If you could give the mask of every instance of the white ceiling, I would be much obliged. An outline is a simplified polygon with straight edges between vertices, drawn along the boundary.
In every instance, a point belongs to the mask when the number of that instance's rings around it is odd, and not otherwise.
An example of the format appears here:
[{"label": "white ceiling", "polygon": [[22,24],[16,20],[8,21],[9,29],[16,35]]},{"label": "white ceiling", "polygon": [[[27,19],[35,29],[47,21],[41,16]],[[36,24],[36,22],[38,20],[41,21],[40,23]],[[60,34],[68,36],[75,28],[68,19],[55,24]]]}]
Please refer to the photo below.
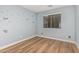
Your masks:
[{"label": "white ceiling", "polygon": [[[34,12],[40,12],[49,10],[57,8],[59,8],[64,7],[69,5],[22,5],[22,7],[26,8]],[[49,7],[48,8],[48,6],[49,6]],[[52,6],[52,7],[51,8],[51,6]]]}]

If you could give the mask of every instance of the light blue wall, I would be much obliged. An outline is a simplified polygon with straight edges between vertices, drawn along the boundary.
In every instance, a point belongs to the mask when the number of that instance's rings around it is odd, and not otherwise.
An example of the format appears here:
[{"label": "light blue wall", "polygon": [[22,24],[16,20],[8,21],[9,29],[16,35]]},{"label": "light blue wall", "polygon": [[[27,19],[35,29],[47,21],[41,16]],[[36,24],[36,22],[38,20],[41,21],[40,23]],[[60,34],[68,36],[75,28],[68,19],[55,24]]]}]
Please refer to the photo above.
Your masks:
[{"label": "light blue wall", "polygon": [[79,5],[77,5],[76,8],[76,37],[78,45],[79,48]]},{"label": "light blue wall", "polygon": [[[38,20],[37,18],[37,23],[38,27],[37,25],[38,31],[38,35],[42,35],[43,36],[56,38],[66,40],[75,40],[75,17],[74,6],[66,6],[68,7],[60,8],[56,9],[44,12],[42,12],[38,13],[38,18],[37,16]],[[45,16],[49,14],[49,15],[52,14],[58,14],[56,13],[61,13],[61,29],[51,28],[43,28],[43,16]],[[68,38],[68,36],[71,36],[71,39]],[[43,34],[44,35],[41,34],[42,32]]]},{"label": "light blue wall", "polygon": [[[20,6],[0,6],[0,47],[10,44],[10,43],[18,41],[24,38],[26,38],[32,36],[37,35],[41,36],[42,34],[40,33],[43,33],[43,36],[56,38],[65,40],[69,40],[68,36],[70,35],[71,36],[71,40],[75,40],[76,38],[74,37],[76,37],[75,33],[76,35],[75,22],[75,15],[76,15],[75,13],[74,6],[70,6],[62,8],[55,9],[43,12],[38,13],[34,13]],[[55,13],[60,13],[62,14],[61,21],[61,29],[57,29],[53,28],[47,29],[43,28],[43,16],[52,14],[57,14]],[[79,37],[78,33],[79,35],[79,30],[78,30],[79,28],[78,22],[79,16],[78,18],[79,12],[77,8],[78,13],[77,11],[76,14],[77,12],[77,22],[76,20],[77,24],[76,23],[77,27],[77,33],[78,31],[77,35],[77,40],[79,43]],[[4,33],[3,29],[4,30],[8,30],[8,33]],[[5,17],[8,17],[8,20],[4,20]]]},{"label": "light blue wall", "polygon": [[[30,37],[31,36],[36,35],[36,31],[35,33],[36,29],[36,14],[30,11],[19,6],[0,6],[0,47],[7,45],[13,42],[15,42],[24,38]],[[8,30],[8,33],[4,33],[4,30]],[[4,20],[5,17],[9,18],[7,19],[9,20]]]}]

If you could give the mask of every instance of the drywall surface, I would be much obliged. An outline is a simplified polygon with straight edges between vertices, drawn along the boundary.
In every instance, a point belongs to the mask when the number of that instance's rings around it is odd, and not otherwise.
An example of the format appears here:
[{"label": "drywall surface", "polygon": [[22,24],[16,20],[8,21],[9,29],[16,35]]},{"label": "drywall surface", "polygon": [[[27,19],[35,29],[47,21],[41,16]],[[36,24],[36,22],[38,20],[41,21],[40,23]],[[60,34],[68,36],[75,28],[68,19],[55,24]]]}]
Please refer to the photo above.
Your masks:
[{"label": "drywall surface", "polygon": [[[75,27],[74,29],[75,25],[75,17],[74,6],[67,6],[67,7],[56,9],[44,12],[42,12],[38,13],[38,15],[37,19],[38,17],[37,22],[37,26],[38,24],[37,28],[38,34],[39,36],[43,36],[55,38],[66,40],[75,40]],[[61,28],[43,28],[43,16],[54,14],[59,14],[60,12],[61,16]],[[71,38],[68,38],[68,36],[71,36]]]},{"label": "drywall surface", "polygon": [[[38,13],[34,13],[22,7],[18,6],[0,6],[0,47],[3,47],[4,46],[20,40],[24,38],[26,38],[36,35],[49,37],[61,39],[66,40],[75,40],[75,13],[74,6],[70,6],[61,8],[55,9],[48,11]],[[43,28],[43,16],[54,14],[58,14],[59,12],[62,16],[61,17],[61,28],[58,29],[54,28]],[[77,24],[77,32],[79,28],[78,25],[78,20],[79,22],[78,18],[76,22],[77,22],[76,26]],[[79,33],[77,33],[77,40],[79,43],[78,37],[79,39],[78,35]],[[71,39],[67,37],[70,36],[71,36]],[[78,12],[77,14],[79,15],[78,13],[79,13],[79,10]],[[79,7],[77,8],[79,9]]]},{"label": "drywall surface", "polygon": [[76,39],[78,40],[76,40],[79,48],[79,5],[77,5],[76,8]]},{"label": "drywall surface", "polygon": [[11,43],[15,42],[24,38],[27,38],[31,36],[36,35],[36,31],[35,33],[36,29],[36,17],[35,13],[32,12],[19,6],[12,6],[8,5],[10,6],[5,5],[7,6],[3,5],[5,6],[0,6],[0,47],[7,45]]}]

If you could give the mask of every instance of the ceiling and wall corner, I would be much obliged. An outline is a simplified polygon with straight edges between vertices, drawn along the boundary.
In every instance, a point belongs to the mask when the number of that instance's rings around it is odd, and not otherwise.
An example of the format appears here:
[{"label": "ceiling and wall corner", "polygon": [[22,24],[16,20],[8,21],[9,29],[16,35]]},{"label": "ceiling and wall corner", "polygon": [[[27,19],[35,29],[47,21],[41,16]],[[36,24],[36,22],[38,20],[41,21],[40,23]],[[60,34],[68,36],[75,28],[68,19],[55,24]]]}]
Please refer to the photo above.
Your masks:
[{"label": "ceiling and wall corner", "polygon": [[20,5],[23,7],[32,11],[36,13],[46,11],[53,9],[65,7],[70,5]]}]

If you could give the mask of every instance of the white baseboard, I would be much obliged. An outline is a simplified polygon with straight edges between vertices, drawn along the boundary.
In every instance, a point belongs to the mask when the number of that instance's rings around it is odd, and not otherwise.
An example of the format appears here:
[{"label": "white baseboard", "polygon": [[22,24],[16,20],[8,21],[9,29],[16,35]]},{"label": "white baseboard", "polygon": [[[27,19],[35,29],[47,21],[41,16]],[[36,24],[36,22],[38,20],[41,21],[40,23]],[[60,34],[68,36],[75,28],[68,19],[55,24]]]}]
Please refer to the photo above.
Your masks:
[{"label": "white baseboard", "polygon": [[57,38],[51,37],[44,36],[38,35],[36,36],[47,38],[58,40],[66,42],[68,42],[76,44],[76,41],[72,40],[68,39],[70,40],[65,40]]},{"label": "white baseboard", "polygon": [[21,42],[32,38],[37,36],[35,34],[34,36],[28,37],[24,39],[14,42],[10,44],[6,45],[2,47],[0,47],[0,50],[4,49],[11,46]]},{"label": "white baseboard", "polygon": [[76,45],[79,50],[79,45],[77,41]]},{"label": "white baseboard", "polygon": [[[37,36],[47,38],[58,40],[66,42],[68,42],[76,44],[78,46],[76,43],[75,41],[71,40],[65,40],[57,38],[50,37],[37,35],[36,35],[29,37],[15,42],[4,46],[2,47],[0,47],[0,51],[1,50],[8,47],[21,42],[25,40],[27,40]],[[79,48],[79,47],[78,47],[78,48]]]},{"label": "white baseboard", "polygon": [[41,36],[37,35],[40,37],[49,38],[49,39],[53,39],[66,42],[72,43],[76,45],[79,50],[79,46],[76,41],[72,40],[65,40],[57,38],[49,37],[45,36]]}]

